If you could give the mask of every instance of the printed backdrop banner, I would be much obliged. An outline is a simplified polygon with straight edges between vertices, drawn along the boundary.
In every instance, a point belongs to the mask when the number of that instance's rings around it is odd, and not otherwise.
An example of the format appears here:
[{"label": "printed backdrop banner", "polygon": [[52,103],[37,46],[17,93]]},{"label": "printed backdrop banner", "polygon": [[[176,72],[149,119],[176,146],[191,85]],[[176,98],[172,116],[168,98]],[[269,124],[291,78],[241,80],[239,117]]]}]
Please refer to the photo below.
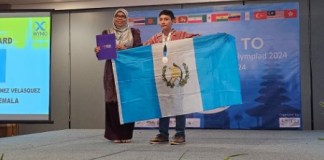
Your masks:
[{"label": "printed backdrop banner", "polygon": [[118,96],[120,119],[120,123],[126,123],[157,118],[166,117],[210,110],[229,105],[242,104],[237,56],[234,37],[227,34],[219,33],[193,38],[174,41],[166,43],[168,62],[162,62],[164,49],[164,43],[157,44],[120,51],[114,63],[115,79]]},{"label": "printed backdrop banner", "polygon": [[[243,104],[237,105],[233,105],[205,113],[196,113],[187,115],[187,127],[206,128],[241,129],[301,129],[301,102],[300,79],[300,64],[299,7],[299,3],[276,3],[278,4],[243,5],[181,9],[172,9],[176,17],[176,23],[172,26],[177,30],[181,30],[193,33],[198,33],[202,35],[207,35],[215,33],[227,33],[234,36],[236,40],[237,54],[239,65]],[[131,27],[140,28],[142,38],[144,42],[155,33],[161,32],[158,22],[158,15],[161,10],[142,10],[129,13]],[[156,127],[158,122],[155,120],[136,122],[136,127]],[[171,120],[172,126],[174,121]]]}]

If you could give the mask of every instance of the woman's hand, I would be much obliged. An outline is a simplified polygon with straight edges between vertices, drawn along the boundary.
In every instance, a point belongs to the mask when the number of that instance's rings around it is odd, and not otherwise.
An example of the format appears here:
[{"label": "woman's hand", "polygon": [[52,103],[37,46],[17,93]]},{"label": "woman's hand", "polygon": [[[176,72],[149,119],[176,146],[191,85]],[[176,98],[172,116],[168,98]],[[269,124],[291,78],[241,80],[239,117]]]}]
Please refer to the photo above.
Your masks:
[{"label": "woman's hand", "polygon": [[100,48],[101,47],[97,46],[94,51],[95,51],[96,54],[98,54],[100,50]]}]

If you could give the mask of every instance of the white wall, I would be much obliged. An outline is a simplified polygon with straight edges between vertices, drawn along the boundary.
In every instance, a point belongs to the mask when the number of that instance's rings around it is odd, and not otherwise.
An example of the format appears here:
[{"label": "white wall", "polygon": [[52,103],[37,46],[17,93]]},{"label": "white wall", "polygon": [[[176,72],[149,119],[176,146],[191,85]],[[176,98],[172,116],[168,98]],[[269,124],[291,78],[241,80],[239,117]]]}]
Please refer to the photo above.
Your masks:
[{"label": "white wall", "polygon": [[201,3],[216,2],[241,2],[244,0],[180,0],[128,0],[91,0],[91,1],[69,2],[44,3],[40,3],[24,5],[12,5],[12,9],[46,9],[65,10],[84,9],[103,8],[124,7],[144,6],[163,5],[185,4]]}]

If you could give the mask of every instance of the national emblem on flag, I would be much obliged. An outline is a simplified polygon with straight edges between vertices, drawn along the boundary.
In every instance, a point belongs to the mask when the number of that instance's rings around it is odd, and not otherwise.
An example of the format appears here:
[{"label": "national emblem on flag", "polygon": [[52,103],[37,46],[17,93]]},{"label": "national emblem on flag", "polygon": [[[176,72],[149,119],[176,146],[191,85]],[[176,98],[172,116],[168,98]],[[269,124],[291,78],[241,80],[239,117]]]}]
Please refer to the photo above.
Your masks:
[{"label": "national emblem on flag", "polygon": [[[173,64],[173,65],[169,67],[166,65],[163,66],[162,71],[162,79],[168,87],[172,88],[176,86],[182,86],[186,85],[189,78],[189,69],[186,63],[184,63],[182,64],[183,68],[182,68],[178,65],[174,63]],[[170,78],[167,78],[166,75],[167,70],[171,71],[170,72]]]}]

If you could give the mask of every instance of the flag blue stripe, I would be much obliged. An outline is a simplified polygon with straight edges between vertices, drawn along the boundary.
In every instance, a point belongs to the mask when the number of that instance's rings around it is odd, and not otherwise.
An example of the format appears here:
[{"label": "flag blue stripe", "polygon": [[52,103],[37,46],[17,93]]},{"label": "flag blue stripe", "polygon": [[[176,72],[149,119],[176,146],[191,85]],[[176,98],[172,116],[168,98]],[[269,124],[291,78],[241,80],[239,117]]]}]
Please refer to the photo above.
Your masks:
[{"label": "flag blue stripe", "polygon": [[0,49],[0,83],[5,82],[6,72],[6,50],[4,49]]},{"label": "flag blue stripe", "polygon": [[200,85],[202,101],[203,101],[203,109],[206,110],[214,109],[218,107],[242,103],[240,84],[238,65],[238,62],[236,53],[235,38],[227,34],[223,33],[224,34],[216,34],[200,37],[193,38],[194,42],[195,54],[197,68],[198,80]]},{"label": "flag blue stripe", "polygon": [[119,90],[120,94],[120,99],[122,107],[122,111],[123,119],[124,123],[150,119],[158,117],[161,117],[161,114],[156,86],[154,74],[154,67],[152,55],[152,50],[151,46],[145,46],[117,52],[117,57],[115,61],[116,72],[118,79]]}]

